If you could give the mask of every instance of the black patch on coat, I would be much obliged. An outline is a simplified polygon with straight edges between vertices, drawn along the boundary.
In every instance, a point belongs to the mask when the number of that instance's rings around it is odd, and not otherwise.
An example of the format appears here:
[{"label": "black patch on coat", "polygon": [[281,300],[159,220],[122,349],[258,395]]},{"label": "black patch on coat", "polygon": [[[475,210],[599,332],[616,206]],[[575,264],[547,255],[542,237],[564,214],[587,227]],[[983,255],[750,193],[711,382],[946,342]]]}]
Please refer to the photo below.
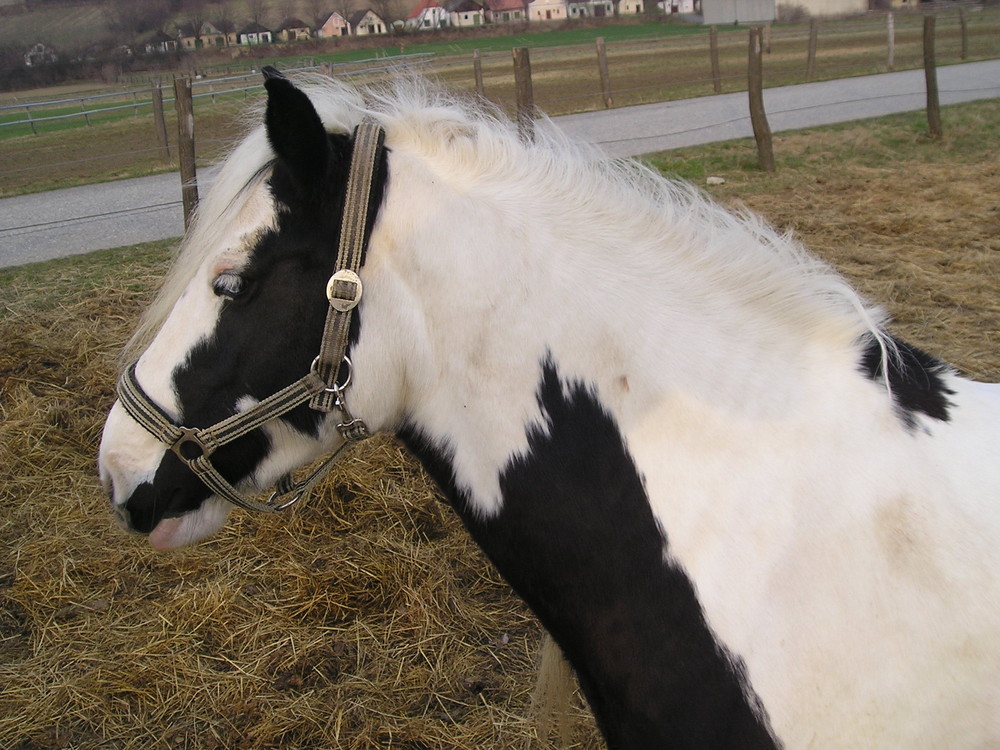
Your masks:
[{"label": "black patch on coat", "polygon": [[[349,135],[317,133],[318,118],[307,98],[287,82],[273,84],[269,78],[269,132],[278,153],[267,185],[280,207],[276,228],[261,236],[243,273],[244,291],[225,303],[213,335],[193,348],[186,360],[172,374],[181,409],[181,425],[206,428],[235,413],[238,400],[247,396],[262,400],[305,375],[319,351],[328,305],[325,288],[336,261],[352,146]],[[193,473],[168,450],[151,483],[140,484],[126,504],[131,528],[148,534],[162,518],[179,516],[196,509],[212,494]],[[233,485],[250,475],[270,451],[270,440],[260,428],[218,449],[210,459],[217,470]],[[387,156],[384,150],[377,163],[370,199],[367,230],[369,236],[388,184]],[[315,435],[323,415],[303,405],[281,417],[302,433]],[[352,316],[350,344],[359,337],[362,303]],[[281,115],[270,112],[287,105],[288,111]],[[277,106],[271,89],[277,87]]]},{"label": "black patch on coat", "polygon": [[689,748],[693,750],[775,748],[764,712],[751,691],[742,662],[717,642],[705,620],[695,589],[683,570],[663,560],[668,548],[652,513],[642,481],[615,424],[590,391],[576,383],[565,392],[553,365],[545,362],[537,399],[548,420],[548,430],[531,429],[527,454],[514,460],[501,472],[502,508],[497,517],[484,519],[456,486],[448,450],[431,444],[414,424],[402,429],[401,436],[446,493],[473,537],[553,636],[573,666],[610,748]]},{"label": "black patch on coat", "polygon": [[[952,404],[947,397],[955,393],[945,385],[945,376],[952,371],[949,365],[903,341],[893,338],[899,356],[890,353],[888,378],[897,411],[906,427],[912,430],[916,425],[915,415],[919,413],[931,418],[945,422],[949,421]],[[864,375],[875,382],[884,382],[882,352],[878,342],[872,339],[863,351],[860,367]]]}]

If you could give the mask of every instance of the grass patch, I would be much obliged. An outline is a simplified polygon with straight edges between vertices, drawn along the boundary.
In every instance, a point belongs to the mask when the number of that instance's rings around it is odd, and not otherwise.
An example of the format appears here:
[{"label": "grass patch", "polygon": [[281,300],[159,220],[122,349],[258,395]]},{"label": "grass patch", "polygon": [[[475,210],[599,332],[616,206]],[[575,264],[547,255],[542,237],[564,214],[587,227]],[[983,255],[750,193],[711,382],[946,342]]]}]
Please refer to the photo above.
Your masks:
[{"label": "grass patch", "polygon": [[166,240],[101,251],[31,264],[0,269],[0,320],[13,314],[30,315],[47,312],[83,295],[95,294],[114,286],[125,294],[142,294],[166,272],[176,241]]}]

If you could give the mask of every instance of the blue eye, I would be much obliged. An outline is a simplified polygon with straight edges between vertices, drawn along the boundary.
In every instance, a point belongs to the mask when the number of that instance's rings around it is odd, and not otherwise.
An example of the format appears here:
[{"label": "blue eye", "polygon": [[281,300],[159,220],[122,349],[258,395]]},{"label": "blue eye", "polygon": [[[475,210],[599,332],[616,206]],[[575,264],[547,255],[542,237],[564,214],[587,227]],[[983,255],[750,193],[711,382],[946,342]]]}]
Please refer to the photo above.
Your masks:
[{"label": "blue eye", "polygon": [[213,283],[213,287],[214,293],[218,296],[231,299],[241,294],[244,290],[246,285],[244,278],[234,271],[224,271],[216,277]]}]

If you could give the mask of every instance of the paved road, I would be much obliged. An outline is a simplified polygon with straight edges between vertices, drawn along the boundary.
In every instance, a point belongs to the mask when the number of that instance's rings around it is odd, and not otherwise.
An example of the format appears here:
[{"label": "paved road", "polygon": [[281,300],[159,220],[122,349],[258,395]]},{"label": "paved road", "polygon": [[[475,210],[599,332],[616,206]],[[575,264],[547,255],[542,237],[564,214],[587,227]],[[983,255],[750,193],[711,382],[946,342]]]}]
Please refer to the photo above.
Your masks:
[{"label": "paved road", "polygon": [[[24,264],[112,247],[179,236],[183,232],[179,178],[175,173],[0,200],[0,267]],[[577,138],[600,146],[609,156],[629,156],[752,135],[745,92],[625,108],[553,118],[558,127]],[[763,95],[771,129],[775,132],[923,109],[925,102],[923,70],[917,70],[768,89]],[[939,67],[938,78],[941,104],[950,104],[986,98],[1000,98],[1000,60]],[[201,172],[202,190],[211,175]]]}]

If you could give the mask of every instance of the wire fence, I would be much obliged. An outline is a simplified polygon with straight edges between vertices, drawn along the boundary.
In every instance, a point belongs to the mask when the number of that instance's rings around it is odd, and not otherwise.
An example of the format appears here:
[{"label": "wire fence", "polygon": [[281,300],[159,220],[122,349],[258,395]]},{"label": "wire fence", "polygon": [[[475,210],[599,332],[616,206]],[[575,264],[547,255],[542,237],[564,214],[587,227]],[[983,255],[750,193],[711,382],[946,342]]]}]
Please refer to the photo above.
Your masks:
[{"label": "wire fence", "polygon": [[[177,125],[172,103],[172,89],[163,88],[168,149],[157,144],[152,113],[152,87],[71,99],[24,103],[0,108],[0,196],[177,169],[176,141]],[[815,61],[811,66],[808,60],[810,25],[775,26],[765,37],[764,86],[776,86],[921,67],[922,63],[922,13],[894,14],[891,53],[886,15],[817,23],[815,30]],[[689,35],[611,42],[606,45],[611,98],[614,107],[687,98],[747,89],[747,42],[745,30],[720,29],[718,35],[718,78],[714,78],[709,53],[709,31]],[[483,53],[476,62],[471,54],[449,56],[411,55],[326,66],[285,67],[289,70],[311,70],[364,82],[379,80],[401,66],[415,67],[452,88],[476,90],[475,64],[480,66],[483,95],[514,115],[516,102],[511,52]],[[606,106],[594,44],[531,49],[531,64],[535,106],[551,115],[598,110]],[[247,105],[263,94],[260,76],[255,72],[194,81],[196,151],[199,164],[216,162],[245,130]],[[936,35],[938,64],[1000,57],[1000,9],[939,12]]]}]

